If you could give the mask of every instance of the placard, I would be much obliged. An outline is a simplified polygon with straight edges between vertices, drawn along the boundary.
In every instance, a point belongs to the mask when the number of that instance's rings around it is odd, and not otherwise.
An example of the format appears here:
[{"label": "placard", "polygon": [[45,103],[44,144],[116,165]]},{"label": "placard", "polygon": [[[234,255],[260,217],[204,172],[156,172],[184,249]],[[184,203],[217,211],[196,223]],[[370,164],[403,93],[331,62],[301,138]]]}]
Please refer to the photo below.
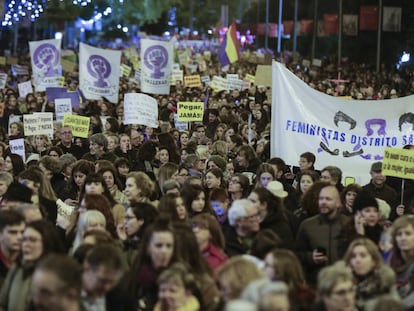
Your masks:
[{"label": "placard", "polygon": [[30,79],[29,81],[23,82],[18,84],[19,97],[21,98],[25,98],[27,95],[28,94],[33,93],[33,89]]},{"label": "placard", "polygon": [[72,109],[71,98],[56,98],[55,101],[55,113],[56,121],[63,121],[65,113],[66,114],[72,114]]},{"label": "placard", "polygon": [[136,124],[145,125],[154,128],[158,128],[158,105],[156,99],[148,95],[139,93],[127,93],[124,97],[124,124]]},{"label": "placard", "polygon": [[23,120],[24,134],[25,136],[38,135],[53,135],[53,112],[46,112],[44,113],[36,113],[31,115],[27,114],[23,115]]},{"label": "placard", "polygon": [[64,114],[63,126],[70,126],[72,130],[72,133],[74,137],[88,138],[89,131],[90,119],[91,118],[87,117],[76,115]]},{"label": "placard", "polygon": [[184,83],[186,87],[202,87],[201,78],[200,80],[200,75],[191,75],[189,76],[185,76],[184,79]]},{"label": "placard", "polygon": [[178,102],[178,120],[181,121],[201,121],[203,120],[204,110],[204,103],[202,102]]},{"label": "placard", "polygon": [[211,87],[217,92],[221,91],[229,89],[228,88],[228,83],[227,79],[219,76],[213,76],[213,78],[210,84]]},{"label": "placard", "polygon": [[23,160],[24,163],[26,161],[25,150],[24,138],[20,138],[18,139],[14,139],[9,141],[9,147],[11,152],[19,155]]},{"label": "placard", "polygon": [[0,73],[0,89],[4,89],[6,87],[7,81],[7,77],[8,77],[6,73]]},{"label": "placard", "polygon": [[410,150],[395,148],[385,148],[384,152],[384,156],[382,166],[382,174],[386,176],[390,176],[414,180],[414,151]]},{"label": "placard", "polygon": [[179,121],[178,118],[178,114],[174,114],[174,121],[175,127],[178,131],[182,132],[183,131],[187,131],[188,129],[188,122],[186,121]]}]

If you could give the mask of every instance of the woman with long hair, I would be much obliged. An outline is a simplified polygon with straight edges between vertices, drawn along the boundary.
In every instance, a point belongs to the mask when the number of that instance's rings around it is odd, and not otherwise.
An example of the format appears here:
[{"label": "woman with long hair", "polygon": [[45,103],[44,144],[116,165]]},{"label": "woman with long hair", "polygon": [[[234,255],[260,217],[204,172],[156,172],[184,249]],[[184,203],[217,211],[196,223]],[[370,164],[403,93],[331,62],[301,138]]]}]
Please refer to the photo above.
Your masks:
[{"label": "woman with long hair", "polygon": [[93,163],[89,161],[85,160],[79,160],[74,163],[71,173],[71,176],[68,181],[66,186],[60,198],[67,204],[72,205],[79,205],[79,197],[80,191],[85,181],[87,175],[95,171],[95,168]]},{"label": "woman with long hair", "polygon": [[182,188],[181,193],[181,197],[182,197],[188,213],[190,218],[197,214],[204,213],[209,213],[214,215],[214,212],[210,206],[207,202],[206,197],[204,190],[201,186],[197,185],[187,185]]},{"label": "woman with long hair", "polygon": [[163,215],[170,218],[173,221],[188,221],[188,214],[183,198],[179,195],[172,193],[168,193],[163,196],[160,201],[158,205],[158,211]]},{"label": "woman with long hair", "polygon": [[360,310],[367,310],[369,305],[376,299],[382,296],[391,295],[398,299],[398,294],[396,290],[396,277],[393,270],[383,262],[383,259],[377,245],[373,243],[370,239],[364,238],[357,238],[349,246],[344,258],[345,262],[351,269],[355,278],[356,288],[356,301],[357,305]]},{"label": "woman with long hair", "polygon": [[97,173],[92,173],[87,175],[79,196],[79,199],[81,202],[85,194],[93,194],[104,195],[110,204],[111,206],[111,211],[113,215],[116,226],[124,222],[125,214],[125,210],[124,206],[115,201],[110,192],[103,176]]},{"label": "woman with long hair", "polygon": [[43,220],[38,220],[27,224],[22,237],[21,242],[22,251],[15,265],[11,266],[0,292],[0,309],[5,310],[29,310],[31,301],[31,284],[33,273],[38,262],[48,254],[53,253],[63,253],[64,249],[62,243],[57,233],[54,225],[47,221]]},{"label": "woman with long hair", "polygon": [[111,166],[112,167],[107,167],[99,169],[98,173],[102,176],[106,183],[107,187],[115,201],[120,204],[123,205],[127,204],[128,200],[124,194],[121,190],[122,186],[119,180],[116,172],[115,167]]},{"label": "woman with long hair", "polygon": [[25,168],[25,165],[20,155],[13,153],[9,153],[4,156],[4,162],[3,171],[7,172],[13,175],[16,181],[18,176]]},{"label": "woman with long hair", "polygon": [[397,289],[402,300],[405,304],[406,308],[410,310],[414,308],[414,277],[413,279],[414,271],[414,215],[403,215],[395,220],[392,226],[392,244],[394,245],[390,261],[390,265],[397,275]]},{"label": "woman with long hair", "polygon": [[281,281],[285,282],[289,290],[289,296],[292,310],[301,311],[309,310],[309,306],[312,306],[316,298],[316,294],[307,284],[302,266],[296,255],[292,251],[285,249],[274,249],[265,256],[264,263],[264,272],[271,281]]}]

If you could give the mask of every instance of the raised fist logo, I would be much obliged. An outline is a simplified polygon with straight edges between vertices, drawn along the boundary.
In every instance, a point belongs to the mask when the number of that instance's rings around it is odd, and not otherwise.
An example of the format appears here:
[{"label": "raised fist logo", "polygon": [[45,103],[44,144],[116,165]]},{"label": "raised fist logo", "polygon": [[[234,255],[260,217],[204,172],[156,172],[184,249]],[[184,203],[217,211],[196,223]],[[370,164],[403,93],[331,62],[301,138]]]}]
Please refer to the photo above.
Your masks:
[{"label": "raised fist logo", "polygon": [[111,66],[109,62],[103,57],[99,55],[93,55],[89,57],[87,64],[87,69],[90,75],[96,79],[95,83],[94,81],[94,86],[103,88],[108,86],[108,83],[104,80],[106,79],[110,76],[111,70]]},{"label": "raised fist logo", "polygon": [[35,51],[33,55],[34,61],[35,66],[44,71],[46,77],[50,77],[55,76],[59,74],[57,67],[59,63],[59,52],[56,47],[52,44],[41,44]]},{"label": "raised fist logo", "polygon": [[157,45],[149,48],[145,51],[144,56],[144,62],[147,67],[153,71],[153,72],[150,76],[155,79],[160,79],[158,78],[164,77],[165,73],[160,70],[168,65],[168,53],[166,49],[162,46],[161,45]]}]

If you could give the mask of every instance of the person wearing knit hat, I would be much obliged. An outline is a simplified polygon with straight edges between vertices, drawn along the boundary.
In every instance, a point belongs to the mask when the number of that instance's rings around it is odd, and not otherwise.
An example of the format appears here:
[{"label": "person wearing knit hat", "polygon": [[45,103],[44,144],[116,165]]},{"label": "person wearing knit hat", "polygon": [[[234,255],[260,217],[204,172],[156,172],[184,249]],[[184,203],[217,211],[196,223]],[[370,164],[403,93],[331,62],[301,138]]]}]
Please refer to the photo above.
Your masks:
[{"label": "person wearing knit hat", "polygon": [[353,211],[354,215],[358,213],[358,212],[363,213],[365,209],[372,208],[374,208],[378,214],[379,208],[379,206],[377,201],[374,196],[369,193],[370,192],[364,191],[363,190],[359,192],[355,198],[353,206]]},{"label": "person wearing knit hat", "polygon": [[10,209],[14,209],[15,206],[20,203],[32,203],[32,198],[33,192],[31,189],[24,185],[19,183],[20,182],[12,182],[9,186],[5,194],[3,195],[1,203],[1,207],[3,208]]}]

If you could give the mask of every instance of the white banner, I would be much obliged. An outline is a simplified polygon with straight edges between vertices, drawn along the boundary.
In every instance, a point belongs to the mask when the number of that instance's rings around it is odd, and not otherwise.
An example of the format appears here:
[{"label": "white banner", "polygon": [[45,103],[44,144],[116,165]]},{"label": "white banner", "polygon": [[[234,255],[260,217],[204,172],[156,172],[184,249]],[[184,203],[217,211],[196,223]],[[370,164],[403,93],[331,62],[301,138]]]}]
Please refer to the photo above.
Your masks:
[{"label": "white banner", "polygon": [[81,43],[80,44],[79,66],[80,70],[79,86],[86,98],[91,99],[99,99],[103,97],[114,104],[118,102],[119,81],[121,64],[121,51],[106,50],[97,48]]},{"label": "white banner", "polygon": [[272,80],[271,157],[281,157],[289,164],[297,166],[300,154],[309,151],[316,155],[315,168],[320,169],[329,165],[339,166],[342,170],[344,177],[350,176],[355,177],[357,183],[363,184],[369,181],[370,177],[369,173],[371,164],[376,161],[382,161],[385,147],[400,148],[408,144],[414,144],[414,96],[388,100],[369,101],[349,100],[332,97],[318,91],[314,90],[279,63],[273,62],[272,68],[273,76]]},{"label": "white banner", "polygon": [[143,94],[139,93],[126,93],[124,97],[124,120],[123,122],[125,125],[130,124],[134,124],[145,125],[154,128],[158,128],[158,105],[156,99],[148,95]]},{"label": "white banner", "polygon": [[170,90],[170,78],[173,61],[173,43],[148,39],[141,39],[141,88],[142,92],[154,94],[169,94]]},{"label": "white banner", "polygon": [[33,75],[33,81],[36,92],[40,92],[45,91],[46,87],[59,86],[59,78],[61,75],[62,70],[60,61],[61,59],[61,39],[48,39],[50,40],[33,41],[29,43],[31,58],[31,63]]}]

